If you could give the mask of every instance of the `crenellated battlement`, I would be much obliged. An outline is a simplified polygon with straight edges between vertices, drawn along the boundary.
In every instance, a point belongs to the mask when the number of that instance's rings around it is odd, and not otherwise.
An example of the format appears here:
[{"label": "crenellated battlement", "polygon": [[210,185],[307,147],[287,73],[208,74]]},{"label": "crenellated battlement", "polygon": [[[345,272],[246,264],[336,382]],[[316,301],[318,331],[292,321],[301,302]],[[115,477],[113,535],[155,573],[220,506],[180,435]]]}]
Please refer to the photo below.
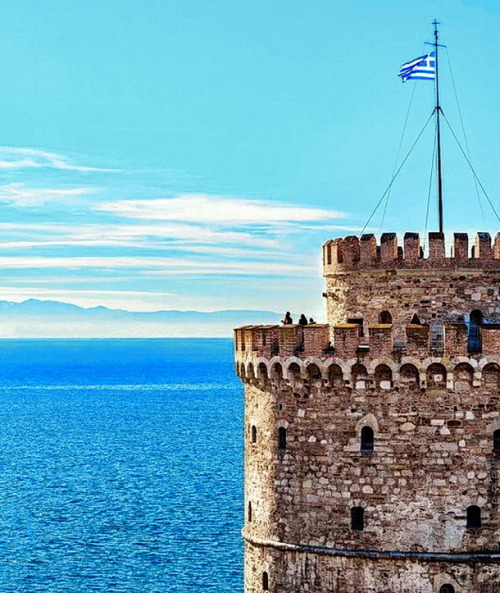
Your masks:
[{"label": "crenellated battlement", "polygon": [[360,237],[352,236],[327,241],[323,247],[323,264],[324,276],[353,270],[398,269],[477,269],[496,270],[500,269],[500,233],[496,234],[493,243],[489,232],[478,232],[470,246],[468,233],[454,233],[450,254],[446,255],[445,233],[430,232],[428,239],[428,256],[424,258],[424,253],[419,234],[410,231],[404,234],[403,246],[399,246],[396,233],[382,233],[379,245],[374,234],[365,234]]},{"label": "crenellated battlement", "polygon": [[444,324],[438,333],[432,331],[433,326],[411,324],[401,327],[390,324],[374,324],[368,326],[368,334],[361,337],[358,324],[347,323],[334,326],[331,333],[328,324],[270,326],[246,326],[235,329],[235,345],[237,357],[251,357],[270,359],[277,356],[282,357],[294,356],[303,359],[314,357],[334,356],[345,359],[358,358],[370,358],[411,356],[421,359],[431,357],[456,357],[497,355],[500,351],[500,324],[486,324],[481,327],[481,345],[480,352],[471,352],[467,325],[462,323]]},{"label": "crenellated battlement", "polygon": [[[245,519],[246,592],[271,591],[345,591],[457,593],[497,590],[500,531],[500,236],[480,232],[471,240],[466,233],[454,233],[451,249],[446,248],[444,233],[430,233],[425,250],[417,233],[406,233],[401,246],[395,233],[384,233],[378,243],[373,233],[328,241],[323,248],[327,324],[243,326],[235,330],[235,368],[245,387]],[[422,560],[410,557],[425,550]]]}]

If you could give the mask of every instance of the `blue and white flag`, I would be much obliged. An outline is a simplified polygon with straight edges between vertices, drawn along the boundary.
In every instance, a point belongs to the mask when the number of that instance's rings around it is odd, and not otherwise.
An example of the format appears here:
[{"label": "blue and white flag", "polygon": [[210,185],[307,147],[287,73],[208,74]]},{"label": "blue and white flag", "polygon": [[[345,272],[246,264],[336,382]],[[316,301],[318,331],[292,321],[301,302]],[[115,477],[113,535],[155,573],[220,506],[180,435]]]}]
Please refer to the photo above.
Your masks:
[{"label": "blue and white flag", "polygon": [[432,53],[422,56],[404,64],[401,67],[398,75],[402,80],[403,82],[414,79],[431,80],[435,80],[436,75],[435,58],[434,51]]}]

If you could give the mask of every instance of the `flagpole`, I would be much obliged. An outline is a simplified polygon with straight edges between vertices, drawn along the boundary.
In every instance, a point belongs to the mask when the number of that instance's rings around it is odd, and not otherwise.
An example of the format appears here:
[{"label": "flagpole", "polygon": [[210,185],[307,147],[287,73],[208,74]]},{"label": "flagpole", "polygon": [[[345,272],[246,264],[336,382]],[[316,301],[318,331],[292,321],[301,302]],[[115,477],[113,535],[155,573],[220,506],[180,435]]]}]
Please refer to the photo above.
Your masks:
[{"label": "flagpole", "polygon": [[434,25],[434,33],[435,41],[434,45],[435,51],[435,80],[436,102],[435,110],[436,114],[437,163],[438,202],[439,228],[439,232],[443,234],[443,210],[442,187],[441,155],[440,117],[441,111],[439,96],[438,60],[438,34],[437,25],[440,23],[435,19],[432,24]]}]

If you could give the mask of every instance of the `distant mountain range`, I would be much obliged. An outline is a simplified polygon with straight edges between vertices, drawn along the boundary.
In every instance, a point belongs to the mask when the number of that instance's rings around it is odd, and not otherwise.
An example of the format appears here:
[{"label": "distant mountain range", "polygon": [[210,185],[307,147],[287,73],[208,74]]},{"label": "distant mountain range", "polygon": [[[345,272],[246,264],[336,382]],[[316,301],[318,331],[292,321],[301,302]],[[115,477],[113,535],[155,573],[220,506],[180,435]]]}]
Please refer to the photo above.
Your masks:
[{"label": "distant mountain range", "polygon": [[84,308],[72,304],[56,301],[30,299],[20,303],[0,300],[0,338],[59,338],[80,337],[89,338],[124,337],[230,337],[234,327],[253,324],[278,324],[283,315],[272,311],[244,310],[225,310],[210,312],[168,310],[152,312],[133,312],[120,309],[110,309],[103,306]]}]

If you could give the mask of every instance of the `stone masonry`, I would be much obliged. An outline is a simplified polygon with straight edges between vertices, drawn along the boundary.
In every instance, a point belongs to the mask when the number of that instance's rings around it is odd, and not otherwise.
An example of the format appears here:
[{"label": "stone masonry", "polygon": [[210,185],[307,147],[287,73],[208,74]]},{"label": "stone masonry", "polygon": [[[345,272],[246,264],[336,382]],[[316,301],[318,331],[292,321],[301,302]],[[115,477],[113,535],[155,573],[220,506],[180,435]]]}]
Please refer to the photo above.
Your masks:
[{"label": "stone masonry", "polygon": [[456,232],[450,256],[446,256],[443,234],[429,234],[429,256],[424,259],[418,234],[406,233],[402,249],[394,233],[385,233],[378,244],[372,234],[329,241],[322,248],[328,324],[241,327],[235,330],[236,367],[245,389],[245,593],[500,593],[500,233],[492,241],[488,233],[478,233],[471,247],[466,234]]}]

